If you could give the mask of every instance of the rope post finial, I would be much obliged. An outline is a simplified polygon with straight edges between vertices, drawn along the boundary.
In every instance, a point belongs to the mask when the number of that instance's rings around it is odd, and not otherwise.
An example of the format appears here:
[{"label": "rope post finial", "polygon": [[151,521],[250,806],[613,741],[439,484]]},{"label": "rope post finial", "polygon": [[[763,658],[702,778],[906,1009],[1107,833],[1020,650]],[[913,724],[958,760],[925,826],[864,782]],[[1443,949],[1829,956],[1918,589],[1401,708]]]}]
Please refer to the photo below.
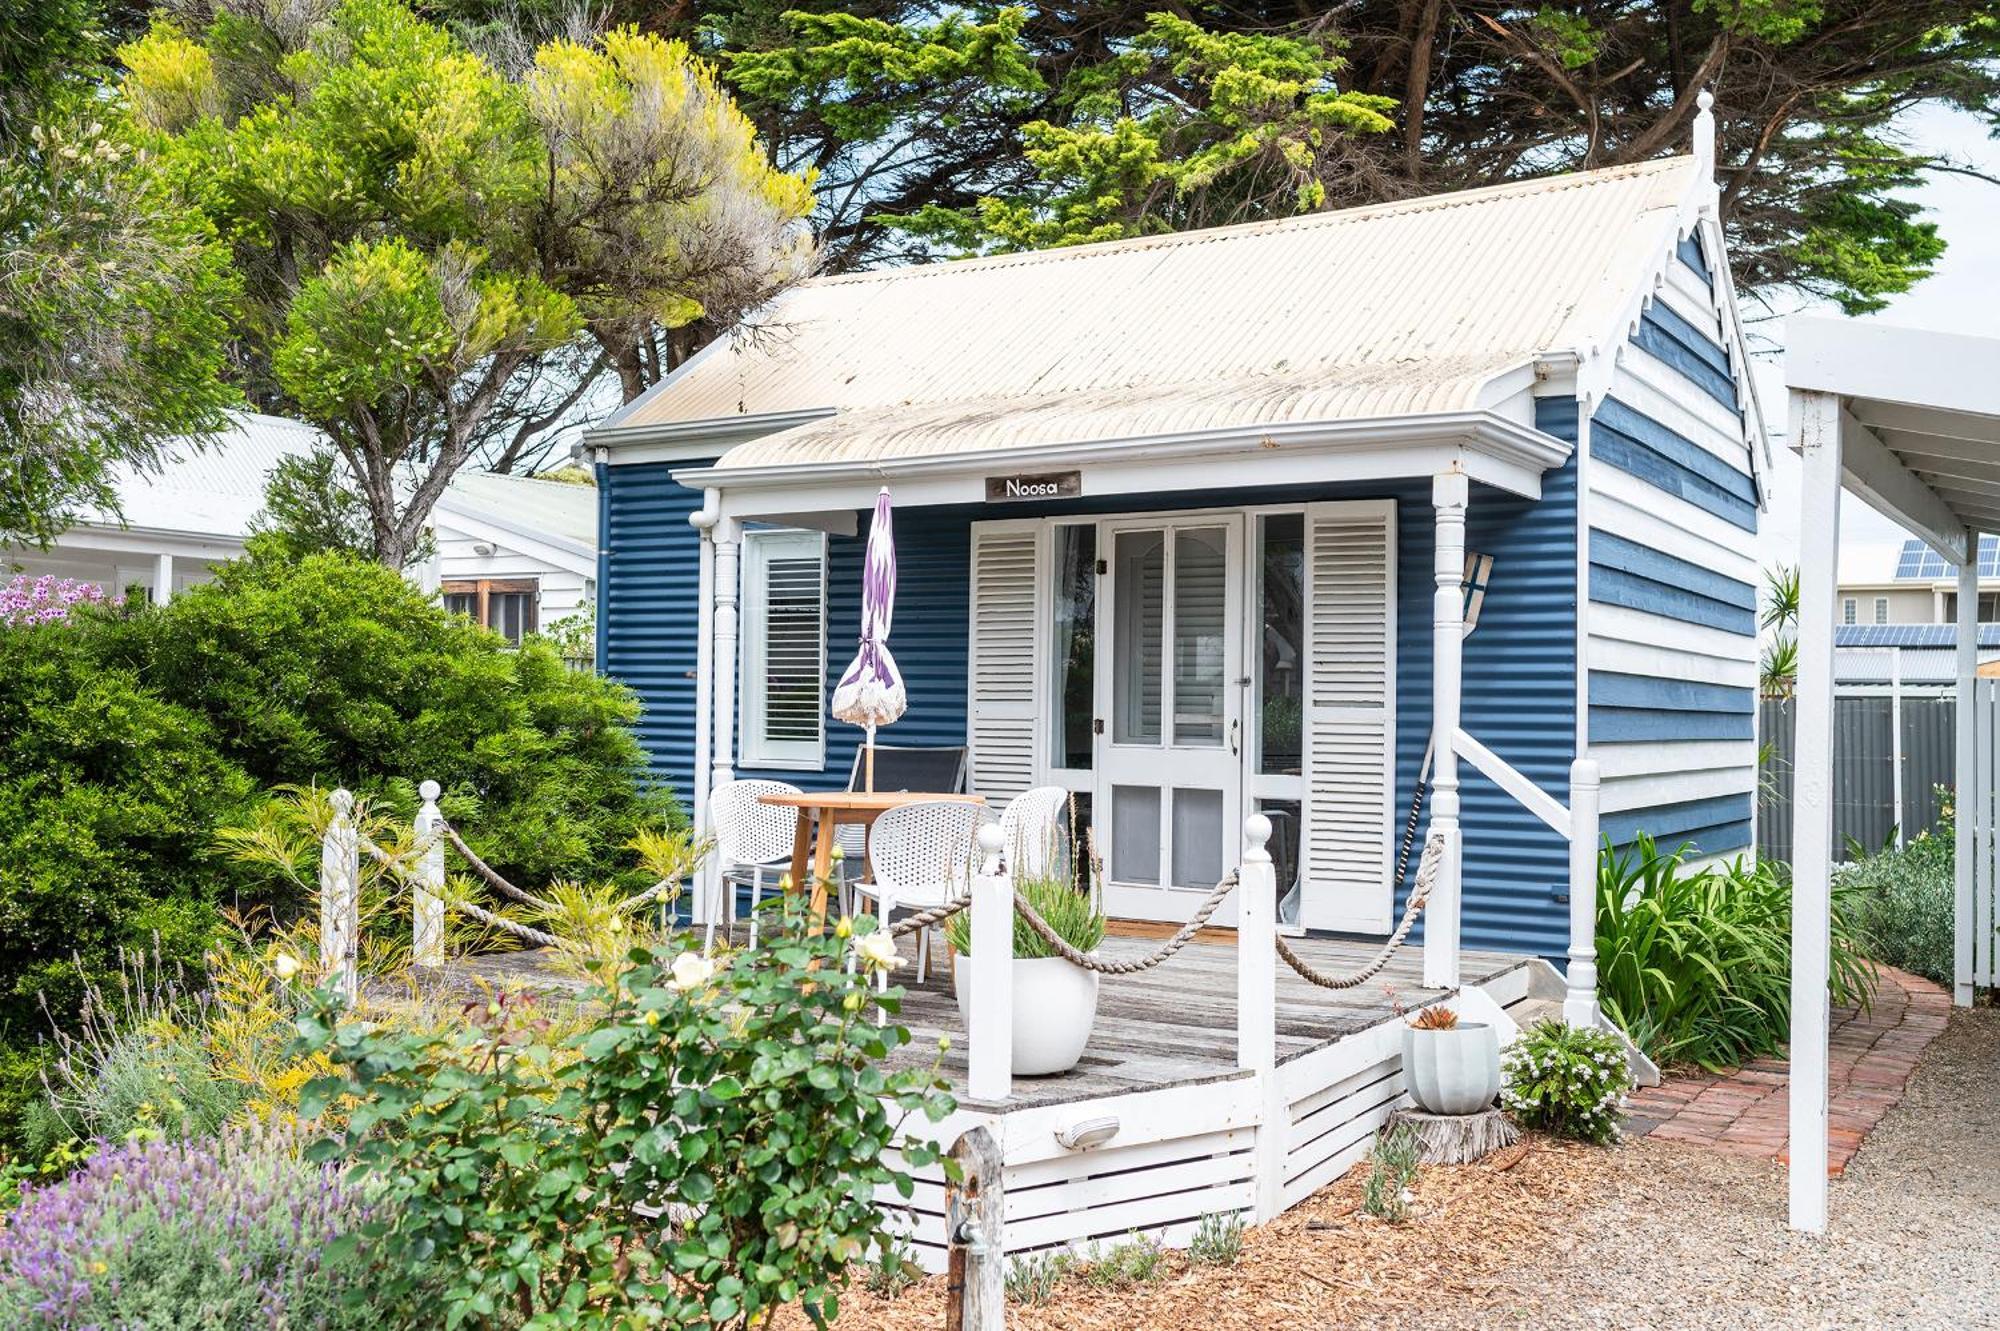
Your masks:
[{"label": "rope post finial", "polygon": [[419,793],[422,803],[415,819],[414,829],[421,855],[414,891],[413,961],[418,967],[435,968],[444,965],[444,915],[445,854],[442,830],[443,818],[437,802],[441,794],[440,783],[427,779],[419,784]]},{"label": "rope post finial", "polygon": [[1712,179],[1716,160],[1716,118],[1713,111],[1715,98],[1711,89],[1703,87],[1696,97],[1697,113],[1693,123],[1691,148],[1692,154]]},{"label": "rope post finial", "polygon": [[1267,847],[1273,828],[1268,817],[1260,813],[1253,813],[1245,819],[1245,841],[1244,862],[1270,863],[1271,857]]}]

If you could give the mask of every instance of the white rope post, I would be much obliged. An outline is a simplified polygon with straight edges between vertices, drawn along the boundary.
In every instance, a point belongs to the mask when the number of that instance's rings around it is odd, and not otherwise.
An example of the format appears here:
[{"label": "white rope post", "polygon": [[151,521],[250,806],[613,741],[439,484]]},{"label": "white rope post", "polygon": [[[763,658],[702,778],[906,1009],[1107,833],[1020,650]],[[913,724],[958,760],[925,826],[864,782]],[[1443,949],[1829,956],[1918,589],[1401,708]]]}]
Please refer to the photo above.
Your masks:
[{"label": "white rope post", "polygon": [[320,873],[320,958],[322,974],[349,1004],[358,996],[358,952],[359,840],[353,816],[355,802],[353,794],[342,787],[331,794],[333,817],[323,837]]},{"label": "white rope post", "polygon": [[420,783],[419,792],[422,802],[415,819],[414,830],[422,853],[414,893],[413,961],[418,967],[441,968],[445,962],[444,941],[445,902],[442,895],[445,882],[445,852],[442,831],[443,818],[437,803],[442,787],[433,779]]},{"label": "white rope post", "polygon": [[1282,1208],[1282,1190],[1289,1115],[1276,1079],[1275,1034],[1276,935],[1277,887],[1275,869],[1267,845],[1272,830],[1269,819],[1260,813],[1246,818],[1238,890],[1237,955],[1237,1036],[1239,1069],[1252,1073],[1260,1110],[1253,1151],[1254,1219],[1260,1222],[1276,1216]]},{"label": "white rope post", "polygon": [[1569,1026],[1588,1029],[1598,1023],[1598,971],[1595,939],[1601,785],[1599,765],[1593,758],[1579,757],[1572,763],[1570,785],[1569,910],[1570,939],[1564,1017]]},{"label": "white rope post", "polygon": [[1461,711],[1464,598],[1464,552],[1469,483],[1464,473],[1454,470],[1433,477],[1433,504],[1435,513],[1433,675],[1432,715],[1434,766],[1431,831],[1443,838],[1442,858],[1426,912],[1424,951],[1424,985],[1429,988],[1448,989],[1460,986],[1459,966],[1462,859],[1459,780],[1455,742]]},{"label": "white rope post", "polygon": [[968,1095],[973,1100],[995,1102],[1007,1099],[1011,1093],[1012,1067],[1012,969],[1013,891],[1011,881],[1000,872],[1000,859],[1003,837],[997,824],[986,823],[978,830],[979,868],[972,881],[969,929],[971,954],[967,960],[971,1000],[967,1008]]}]

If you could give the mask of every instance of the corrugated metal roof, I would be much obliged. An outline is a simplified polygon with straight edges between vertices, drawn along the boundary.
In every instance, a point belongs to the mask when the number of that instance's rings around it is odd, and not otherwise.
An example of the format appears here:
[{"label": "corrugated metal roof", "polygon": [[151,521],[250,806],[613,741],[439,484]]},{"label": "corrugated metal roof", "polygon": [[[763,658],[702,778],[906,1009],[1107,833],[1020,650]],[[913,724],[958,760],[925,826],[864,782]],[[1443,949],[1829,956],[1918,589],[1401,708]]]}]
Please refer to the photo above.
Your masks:
[{"label": "corrugated metal roof", "polygon": [[1096,245],[877,271],[809,282],[782,294],[750,330],[715,345],[604,424],[619,440],[644,438],[645,428],[830,407],[839,414],[737,446],[721,465],[738,468],[794,461],[845,461],[1176,433],[1220,426],[1417,415],[1488,407],[1494,379],[1552,353],[1593,354],[1619,335],[1641,285],[1673,247],[1682,209],[1701,176],[1695,159],[1684,157],[1304,217]]},{"label": "corrugated metal roof", "polygon": [[[251,522],[262,509],[267,474],[284,458],[309,453],[321,437],[314,427],[290,419],[245,412],[230,412],[232,427],[196,449],[193,441],[175,450],[159,469],[120,468],[115,481],[124,527],[238,541],[249,535]],[[85,524],[120,527],[120,516],[93,512],[84,517]]]},{"label": "corrugated metal roof", "polygon": [[595,486],[470,470],[458,473],[439,502],[439,508],[560,537],[595,550],[597,543],[598,498]]}]

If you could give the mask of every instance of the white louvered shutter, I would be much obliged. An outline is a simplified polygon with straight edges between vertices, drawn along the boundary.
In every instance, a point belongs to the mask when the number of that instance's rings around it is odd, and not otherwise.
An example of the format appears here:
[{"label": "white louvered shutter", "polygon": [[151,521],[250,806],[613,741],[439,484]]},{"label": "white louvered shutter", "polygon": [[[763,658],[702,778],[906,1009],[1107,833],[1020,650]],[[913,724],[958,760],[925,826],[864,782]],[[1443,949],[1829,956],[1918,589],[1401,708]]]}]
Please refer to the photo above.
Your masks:
[{"label": "white louvered shutter", "polygon": [[1391,925],[1395,671],[1395,503],[1372,500],[1311,505],[1306,512],[1308,624],[1305,730],[1306,805],[1301,848],[1304,884],[1301,921],[1308,928],[1385,933]]},{"label": "white louvered shutter", "polygon": [[1037,525],[975,524],[972,536],[970,628],[969,709],[970,776],[972,788],[996,806],[1036,784],[1035,738],[1040,672],[1037,665],[1038,602],[1041,583]]}]

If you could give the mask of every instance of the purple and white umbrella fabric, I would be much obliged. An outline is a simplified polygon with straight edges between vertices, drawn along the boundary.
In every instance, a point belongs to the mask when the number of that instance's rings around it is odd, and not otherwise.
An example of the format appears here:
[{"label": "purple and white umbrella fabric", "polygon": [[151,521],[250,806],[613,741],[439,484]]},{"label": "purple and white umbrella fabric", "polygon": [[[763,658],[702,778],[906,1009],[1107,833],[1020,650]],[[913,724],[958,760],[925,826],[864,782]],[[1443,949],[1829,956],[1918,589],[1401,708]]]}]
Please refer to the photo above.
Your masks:
[{"label": "purple and white umbrella fabric", "polygon": [[885,487],[879,492],[867,544],[864,563],[859,651],[834,690],[831,709],[835,718],[867,729],[866,789],[873,790],[873,751],[877,726],[891,724],[903,715],[907,705],[904,683],[888,646],[896,584],[896,563],[890,490]]}]

